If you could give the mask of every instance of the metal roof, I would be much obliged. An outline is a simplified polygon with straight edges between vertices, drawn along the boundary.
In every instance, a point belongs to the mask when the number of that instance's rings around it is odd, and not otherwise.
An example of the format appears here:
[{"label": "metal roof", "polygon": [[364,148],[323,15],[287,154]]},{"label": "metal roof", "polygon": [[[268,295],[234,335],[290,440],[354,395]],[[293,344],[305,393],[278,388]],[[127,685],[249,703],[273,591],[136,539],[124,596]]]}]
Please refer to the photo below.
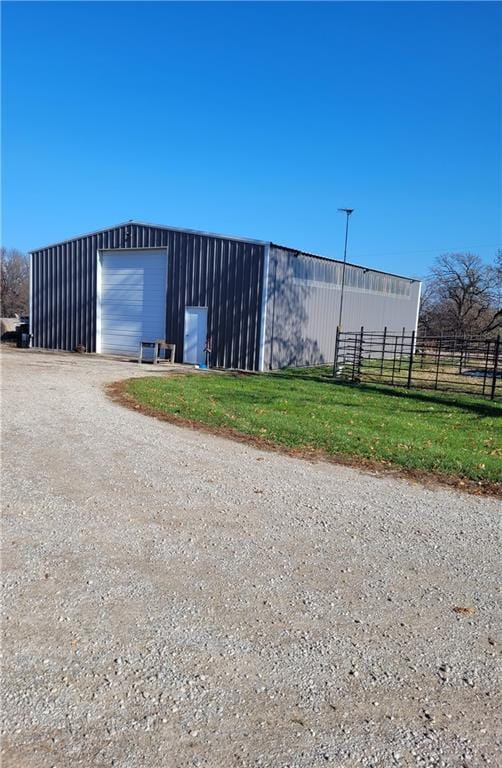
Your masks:
[{"label": "metal roof", "polygon": [[91,236],[96,235],[122,227],[130,225],[135,225],[176,232],[200,236],[204,236],[259,245],[269,245],[270,241],[265,241],[232,235],[221,234],[198,230],[162,225],[131,219],[117,224],[61,240],[30,250],[29,253],[35,253],[45,249]]},{"label": "metal roof", "polygon": [[[280,248],[296,254],[327,261],[343,263],[341,259],[322,255],[279,244],[271,241],[267,241],[244,237],[215,233],[199,230],[162,225],[131,219],[109,227],[106,227],[66,239],[60,240],[53,243],[30,250],[31,254],[60,244],[71,242],[87,237],[100,234],[117,228],[129,225],[135,225],[176,232],[201,236],[211,237],[253,244]],[[421,282],[420,279],[373,268],[366,267],[363,265],[347,262],[348,266],[362,269],[368,272],[373,272],[416,282]]]},{"label": "metal roof", "polygon": [[[309,252],[272,242],[270,245],[296,254],[325,261],[334,262],[341,264],[343,264],[343,260],[332,257],[317,254]],[[364,270],[366,272],[372,272],[411,281],[412,282],[422,282],[419,278],[393,273],[387,271],[369,267],[347,261],[346,264],[349,266]]]}]

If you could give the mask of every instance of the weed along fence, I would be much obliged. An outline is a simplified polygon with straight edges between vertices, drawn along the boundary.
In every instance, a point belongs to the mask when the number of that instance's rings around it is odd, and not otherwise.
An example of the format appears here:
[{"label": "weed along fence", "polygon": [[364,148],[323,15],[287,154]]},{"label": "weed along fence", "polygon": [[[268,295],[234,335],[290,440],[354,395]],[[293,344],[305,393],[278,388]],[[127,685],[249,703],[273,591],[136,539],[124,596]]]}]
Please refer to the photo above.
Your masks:
[{"label": "weed along fence", "polygon": [[447,336],[421,336],[384,330],[380,332],[369,331],[362,328],[357,332],[337,331],[333,377],[353,382],[371,382],[411,388],[452,391],[479,395],[494,399],[502,395],[502,345],[500,335],[490,339],[483,338]]}]

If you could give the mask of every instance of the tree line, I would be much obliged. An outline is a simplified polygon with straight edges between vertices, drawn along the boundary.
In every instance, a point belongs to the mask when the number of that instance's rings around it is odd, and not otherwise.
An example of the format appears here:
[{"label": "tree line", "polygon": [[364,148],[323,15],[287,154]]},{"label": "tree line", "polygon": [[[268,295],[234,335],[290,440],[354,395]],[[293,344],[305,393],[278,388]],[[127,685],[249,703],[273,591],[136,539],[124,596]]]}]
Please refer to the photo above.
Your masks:
[{"label": "tree line", "polygon": [[[492,263],[484,263],[477,254],[463,252],[443,254],[437,257],[423,286],[419,318],[419,332],[424,335],[454,334],[459,335],[494,335],[502,329],[502,250],[498,250]],[[0,281],[1,315],[5,317],[29,314],[29,260],[27,255],[16,249],[8,249],[1,247],[0,252]]]},{"label": "tree line", "polygon": [[437,335],[444,334],[493,336],[502,328],[502,250],[498,250],[492,263],[484,263],[478,255],[471,253],[448,253],[437,257],[424,283],[419,316],[419,331],[424,335]]},{"label": "tree line", "polygon": [[27,315],[29,310],[29,259],[27,255],[16,249],[7,249],[3,247],[0,250],[0,287],[1,317],[11,318],[17,315]]}]

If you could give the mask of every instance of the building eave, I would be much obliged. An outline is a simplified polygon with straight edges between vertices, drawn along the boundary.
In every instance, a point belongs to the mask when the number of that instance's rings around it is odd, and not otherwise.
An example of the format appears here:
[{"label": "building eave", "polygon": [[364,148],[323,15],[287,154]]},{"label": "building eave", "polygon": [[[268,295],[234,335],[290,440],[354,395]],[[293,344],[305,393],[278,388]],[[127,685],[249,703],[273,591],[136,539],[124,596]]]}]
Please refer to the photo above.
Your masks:
[{"label": "building eave", "polygon": [[[333,263],[343,264],[343,260],[306,251],[272,242],[270,247],[275,247],[296,254]],[[347,261],[347,266],[351,266],[369,272],[386,275],[388,276],[419,283],[422,282],[419,278],[393,273],[386,271]]]}]

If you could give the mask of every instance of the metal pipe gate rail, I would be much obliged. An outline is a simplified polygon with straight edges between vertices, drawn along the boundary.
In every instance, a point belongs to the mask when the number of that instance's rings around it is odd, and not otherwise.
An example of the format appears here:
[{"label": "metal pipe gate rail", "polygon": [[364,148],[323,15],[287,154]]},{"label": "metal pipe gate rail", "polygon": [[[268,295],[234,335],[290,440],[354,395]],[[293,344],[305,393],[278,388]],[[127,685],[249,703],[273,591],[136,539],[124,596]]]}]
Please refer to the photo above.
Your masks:
[{"label": "metal pipe gate rail", "polygon": [[493,338],[470,337],[453,335],[423,336],[413,333],[390,331],[386,328],[382,331],[368,331],[361,327],[360,331],[342,331],[337,328],[333,374],[335,378],[355,383],[364,382],[378,383],[409,388],[449,391],[484,396],[494,400],[502,395],[502,347],[500,335]]}]

